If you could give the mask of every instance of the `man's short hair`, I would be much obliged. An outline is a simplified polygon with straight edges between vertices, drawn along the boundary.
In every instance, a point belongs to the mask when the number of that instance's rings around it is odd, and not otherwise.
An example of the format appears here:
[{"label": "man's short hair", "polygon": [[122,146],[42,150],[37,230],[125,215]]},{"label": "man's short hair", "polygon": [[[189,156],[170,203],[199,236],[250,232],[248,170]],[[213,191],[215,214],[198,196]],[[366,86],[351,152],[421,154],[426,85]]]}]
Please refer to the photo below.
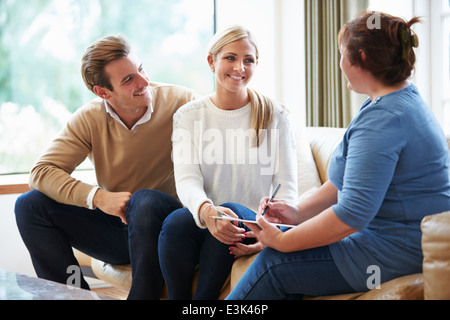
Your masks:
[{"label": "man's short hair", "polygon": [[111,62],[128,56],[130,52],[130,46],[127,40],[121,35],[115,36],[107,36],[98,40],[88,47],[82,59],[81,71],[83,79],[88,89],[95,93],[93,89],[96,85],[106,88],[111,91],[114,91],[109,78],[105,72],[106,65]]}]

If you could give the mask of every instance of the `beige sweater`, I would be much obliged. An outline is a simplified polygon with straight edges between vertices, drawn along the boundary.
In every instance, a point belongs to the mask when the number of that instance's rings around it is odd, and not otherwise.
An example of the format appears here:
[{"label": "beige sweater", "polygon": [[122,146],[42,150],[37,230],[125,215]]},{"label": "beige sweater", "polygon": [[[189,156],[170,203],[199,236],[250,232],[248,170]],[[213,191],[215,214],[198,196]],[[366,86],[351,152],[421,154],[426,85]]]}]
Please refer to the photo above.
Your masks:
[{"label": "beige sweater", "polygon": [[115,192],[127,191],[133,193],[142,189],[155,189],[176,197],[175,185],[173,174],[173,164],[171,159],[172,145],[171,140],[173,115],[179,107],[199,97],[193,91],[185,88],[171,85],[151,83],[153,99],[153,111],[151,119],[130,131],[107,113],[105,109],[104,101],[100,99],[92,100],[77,111],[52,143],[44,154],[40,157],[30,173],[30,187],[40,191],[58,202],[83,207],[88,207],[87,202],[88,195],[94,186],[72,178],[71,174],[88,156],[94,165],[98,186],[108,191]]}]

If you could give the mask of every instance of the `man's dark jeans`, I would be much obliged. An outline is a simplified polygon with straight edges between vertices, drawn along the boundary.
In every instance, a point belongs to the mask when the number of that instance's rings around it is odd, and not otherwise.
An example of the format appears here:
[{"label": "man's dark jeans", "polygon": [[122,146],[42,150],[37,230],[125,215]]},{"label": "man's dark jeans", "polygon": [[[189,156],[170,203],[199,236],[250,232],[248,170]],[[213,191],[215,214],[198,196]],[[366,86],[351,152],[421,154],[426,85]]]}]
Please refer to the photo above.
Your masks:
[{"label": "man's dark jeans", "polygon": [[[79,266],[71,248],[76,249],[102,261],[113,264],[131,264],[133,281],[128,299],[159,299],[163,284],[163,279],[159,265],[158,252],[158,239],[162,224],[166,217],[173,211],[182,207],[178,201],[169,195],[153,190],[142,190],[135,193],[128,202],[126,219],[129,226],[124,225],[119,218],[104,213],[99,210],[93,210],[59,203],[37,191],[31,191],[19,197],[16,202],[15,211],[17,224],[23,240],[30,253],[33,264],[38,277],[66,284],[72,273],[67,271],[70,266]],[[89,287],[85,280],[81,277],[80,284],[82,288],[88,289]]]}]

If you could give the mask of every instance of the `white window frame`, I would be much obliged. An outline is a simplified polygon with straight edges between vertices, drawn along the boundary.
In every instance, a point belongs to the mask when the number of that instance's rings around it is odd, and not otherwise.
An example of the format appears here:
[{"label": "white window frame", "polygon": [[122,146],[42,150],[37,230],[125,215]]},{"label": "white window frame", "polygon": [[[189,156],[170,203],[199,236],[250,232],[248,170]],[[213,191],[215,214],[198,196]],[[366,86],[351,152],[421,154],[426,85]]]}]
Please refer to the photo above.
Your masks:
[{"label": "white window frame", "polygon": [[[448,119],[449,115],[445,119],[444,104],[450,101],[450,96],[445,97],[443,66],[444,59],[449,59],[450,57],[444,57],[445,52],[443,46],[443,24],[444,18],[450,16],[450,12],[443,13],[443,0],[410,0],[409,8],[405,8],[401,13],[397,12],[388,12],[402,17],[406,19],[410,19],[414,16],[418,16],[422,18],[422,23],[414,25],[413,28],[418,35],[420,40],[419,48],[416,50],[417,54],[416,68],[413,80],[425,101],[432,110],[446,134],[450,134],[450,124]],[[378,7],[389,11],[390,4],[388,0],[372,1]]]},{"label": "white window frame", "polygon": [[419,34],[420,42],[416,77],[420,91],[436,116],[441,126],[447,135],[450,133],[450,124],[445,117],[444,107],[445,103],[450,101],[450,96],[445,96],[443,66],[444,59],[450,59],[450,57],[445,57],[445,51],[443,45],[443,23],[445,18],[450,16],[450,12],[443,13],[443,0],[414,0],[414,14],[423,17],[424,22],[416,28]]},{"label": "white window frame", "polygon": [[216,0],[216,17],[217,29],[221,30],[233,24],[238,24],[247,28],[254,34],[260,49],[260,60],[256,73],[249,86],[274,99],[289,108],[292,122],[295,127],[302,127],[306,124],[305,109],[305,82],[304,75],[305,71],[304,34],[304,1],[294,0]]}]

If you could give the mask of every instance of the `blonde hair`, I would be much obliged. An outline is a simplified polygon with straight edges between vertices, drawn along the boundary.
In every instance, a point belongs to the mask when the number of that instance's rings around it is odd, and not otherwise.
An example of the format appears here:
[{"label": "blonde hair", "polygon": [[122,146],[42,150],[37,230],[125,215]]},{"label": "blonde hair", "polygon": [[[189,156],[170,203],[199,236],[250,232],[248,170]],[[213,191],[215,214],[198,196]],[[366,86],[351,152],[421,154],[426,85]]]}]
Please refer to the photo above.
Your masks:
[{"label": "blonde hair", "polygon": [[[270,99],[252,89],[247,88],[250,100],[252,113],[252,128],[255,132],[255,146],[259,147],[265,136],[265,132],[269,124],[272,120],[274,109],[274,104]],[[259,60],[259,55],[258,46],[251,32],[241,26],[235,25],[215,34],[215,35],[211,40],[208,49],[208,55],[211,55],[214,61],[215,61],[222,48],[230,43],[244,39],[246,39],[254,46],[256,53],[256,59]]]},{"label": "blonde hair", "polygon": [[93,88],[97,85],[106,88],[111,91],[114,91],[109,78],[105,72],[106,65],[111,62],[128,56],[130,52],[130,46],[127,40],[121,35],[115,36],[107,36],[98,40],[88,47],[82,58],[81,72],[84,81],[89,90],[95,93]]}]

